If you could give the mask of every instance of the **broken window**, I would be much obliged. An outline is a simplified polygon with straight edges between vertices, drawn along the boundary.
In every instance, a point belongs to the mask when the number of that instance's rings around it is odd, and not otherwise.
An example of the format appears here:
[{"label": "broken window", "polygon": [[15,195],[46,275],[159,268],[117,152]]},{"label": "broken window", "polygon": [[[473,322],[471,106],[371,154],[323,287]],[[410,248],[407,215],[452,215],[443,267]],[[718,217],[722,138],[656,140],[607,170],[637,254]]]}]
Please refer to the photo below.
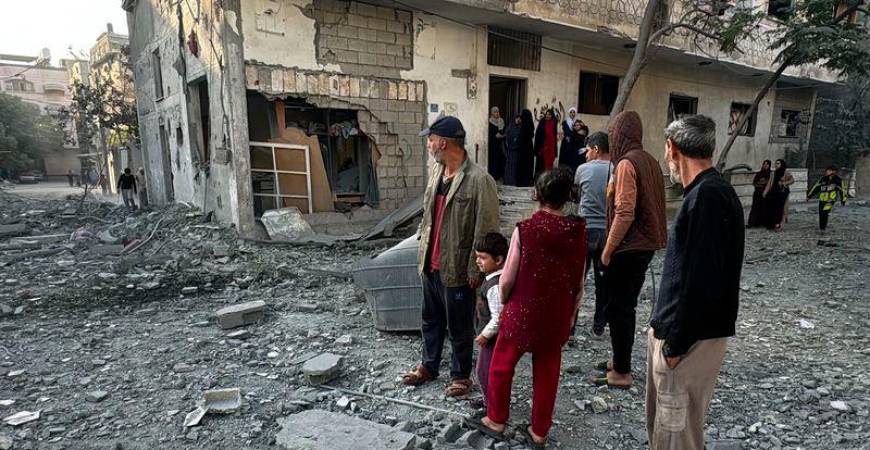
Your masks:
[{"label": "broken window", "polygon": [[[732,103],[729,119],[729,134],[733,133],[741,119],[749,112],[751,105],[740,103]],[[754,136],[756,127],[756,123],[757,109],[752,112],[742,129],[738,133],[738,135],[745,136]]]},{"label": "broken window", "polygon": [[540,71],[542,43],[540,35],[495,27],[488,27],[487,61],[489,65],[529,70]]},{"label": "broken window", "polygon": [[308,159],[308,148],[304,146],[283,144],[267,144],[261,145],[251,143],[251,168],[255,216],[260,217],[266,210],[289,207],[297,207],[304,213],[312,213],[309,199],[310,185],[309,179],[310,163]]},{"label": "broken window", "polygon": [[790,17],[792,9],[792,0],[768,0],[768,15],[776,18],[782,20],[786,20]]},{"label": "broken window", "polygon": [[368,202],[366,198],[372,178],[370,145],[367,137],[359,129],[356,110],[318,108],[301,101],[287,101],[285,105],[285,127],[290,128],[299,128],[309,136],[317,135],[329,184],[338,201],[356,204]]},{"label": "broken window", "polygon": [[152,66],[154,82],[155,96],[155,100],[159,100],[164,97],[164,93],[162,79],[161,65],[162,63],[159,48],[158,48],[153,51],[152,56]]},{"label": "broken window", "polygon": [[191,150],[192,152],[195,147],[198,152],[196,158],[202,163],[207,165],[210,161],[210,118],[208,84],[207,80],[204,78],[200,80],[192,83],[191,82],[189,88],[190,92],[189,101],[189,115]]},{"label": "broken window", "polygon": [[578,112],[583,114],[604,115],[609,114],[616,100],[619,88],[619,77],[610,75],[588,72],[580,72],[580,81],[578,105]]},{"label": "broken window", "polygon": [[781,110],[779,129],[778,137],[791,138],[798,137],[798,135],[801,123],[801,111],[793,110]]},{"label": "broken window", "polygon": [[669,123],[681,118],[684,116],[697,114],[697,106],[698,98],[671,94],[670,96],[668,110],[668,119]]}]

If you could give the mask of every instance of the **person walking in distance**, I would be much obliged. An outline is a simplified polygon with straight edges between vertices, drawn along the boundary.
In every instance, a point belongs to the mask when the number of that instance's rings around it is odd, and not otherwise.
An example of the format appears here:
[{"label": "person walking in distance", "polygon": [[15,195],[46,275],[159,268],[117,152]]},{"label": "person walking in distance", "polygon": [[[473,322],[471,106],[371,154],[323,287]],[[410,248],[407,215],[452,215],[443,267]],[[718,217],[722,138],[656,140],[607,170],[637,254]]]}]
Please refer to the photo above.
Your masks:
[{"label": "person walking in distance", "polygon": [[139,207],[145,209],[148,205],[147,190],[147,186],[145,178],[145,173],[144,168],[140,167],[135,175],[138,192],[139,202]]},{"label": "person walking in distance", "polygon": [[829,166],[825,171],[825,175],[813,186],[807,194],[807,200],[809,200],[814,196],[818,196],[819,230],[824,232],[827,227],[830,214],[838,200],[844,207],[846,202],[846,195],[844,191],[842,179],[838,175],[838,170],[836,166]]},{"label": "person walking in distance", "polygon": [[663,176],[658,161],[642,148],[642,123],[639,115],[633,111],[624,111],[616,116],[610,126],[608,135],[612,160],[615,165],[612,190],[608,194],[608,237],[600,260],[604,268],[604,281],[607,300],[606,314],[611,336],[612,358],[595,366],[605,372],[604,376],[592,378],[596,385],[607,385],[614,388],[627,389],[633,384],[631,358],[635,332],[637,300],[645,280],[646,272],[656,250],[665,248],[667,240],[667,231]]},{"label": "person walking in distance", "polygon": [[136,178],[131,173],[131,169],[125,168],[123,174],[118,178],[117,187],[121,193],[123,201],[126,207],[131,210],[136,210],[137,208],[135,200],[135,195],[137,192]]},{"label": "person walking in distance", "polygon": [[589,136],[586,142],[586,156],[588,161],[577,168],[574,181],[579,193],[579,215],[586,220],[587,232],[587,249],[586,272],[592,267],[594,268],[595,294],[595,309],[592,330],[593,337],[602,337],[606,326],[606,318],[605,314],[606,300],[604,291],[603,268],[601,261],[601,257],[607,237],[606,232],[606,189],[610,174],[611,162],[607,134],[603,132],[596,132]]},{"label": "person walking in distance", "polygon": [[479,286],[483,278],[475,262],[474,243],[480,241],[489,233],[498,231],[499,209],[496,183],[486,171],[469,160],[464,144],[466,133],[460,121],[453,116],[445,116],[435,121],[421,136],[427,136],[427,148],[435,163],[430,171],[429,182],[424,194],[424,213],[418,233],[419,237],[418,267],[423,286],[422,329],[423,342],[421,363],[402,378],[406,385],[420,385],[438,377],[444,341],[449,335],[452,351],[450,370],[451,382],[445,393],[449,397],[467,396],[472,385],[470,378],[473,360],[475,289]]},{"label": "person walking in distance", "polygon": [[670,230],[658,298],[653,306],[648,337],[646,411],[648,436],[651,450],[700,450],[704,448],[704,422],[726,350],[728,338],[734,335],[738,309],[745,231],[742,205],[733,187],[713,168],[712,159],[715,148],[715,122],[706,116],[692,115],[673,121],[666,129],[666,156],[672,180],[684,187],[684,199]]}]

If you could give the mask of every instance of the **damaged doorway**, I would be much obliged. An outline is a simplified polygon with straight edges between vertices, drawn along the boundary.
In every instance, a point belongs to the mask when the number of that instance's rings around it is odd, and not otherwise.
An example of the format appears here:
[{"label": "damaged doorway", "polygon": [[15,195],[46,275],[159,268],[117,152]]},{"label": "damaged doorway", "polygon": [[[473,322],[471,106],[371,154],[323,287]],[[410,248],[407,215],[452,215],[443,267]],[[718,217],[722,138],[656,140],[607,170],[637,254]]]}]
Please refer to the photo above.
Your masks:
[{"label": "damaged doorway", "polygon": [[523,79],[512,78],[495,76],[491,76],[489,86],[489,104],[490,108],[494,106],[498,107],[507,125],[511,119],[525,108],[526,100],[527,81]]}]

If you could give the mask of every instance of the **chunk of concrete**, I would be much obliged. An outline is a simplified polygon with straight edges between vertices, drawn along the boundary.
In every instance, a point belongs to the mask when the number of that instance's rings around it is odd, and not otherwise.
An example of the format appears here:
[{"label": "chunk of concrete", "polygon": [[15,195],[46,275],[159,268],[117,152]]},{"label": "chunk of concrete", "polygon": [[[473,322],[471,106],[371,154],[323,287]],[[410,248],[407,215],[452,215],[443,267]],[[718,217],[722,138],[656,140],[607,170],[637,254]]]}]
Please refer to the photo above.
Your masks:
[{"label": "chunk of concrete", "polygon": [[275,438],[278,448],[286,450],[297,449],[318,450],[351,449],[384,450],[412,450],[416,443],[416,436],[388,426],[338,413],[319,410],[309,410],[278,419],[278,423],[282,428]]},{"label": "chunk of concrete", "polygon": [[218,322],[222,329],[226,329],[235,328],[255,323],[263,318],[266,304],[262,301],[255,301],[229,306],[221,309],[216,312]]},{"label": "chunk of concrete", "polygon": [[205,392],[203,396],[204,407],[209,413],[228,414],[235,412],[241,407],[241,398],[240,389],[235,388],[229,389],[211,390]]},{"label": "chunk of concrete", "polygon": [[306,377],[310,385],[318,385],[326,383],[336,378],[340,375],[341,363],[341,356],[330,353],[324,353],[305,362],[302,368],[302,372]]},{"label": "chunk of concrete", "polygon": [[12,237],[24,235],[28,233],[28,226],[24,223],[17,223],[19,224],[0,225],[0,237]]},{"label": "chunk of concrete", "polygon": [[202,418],[206,415],[207,412],[204,408],[198,407],[186,415],[183,426],[186,428],[196,426],[201,422]]},{"label": "chunk of concrete", "polygon": [[93,391],[85,394],[86,400],[93,403],[98,403],[105,399],[109,394],[105,391]]},{"label": "chunk of concrete", "polygon": [[116,255],[120,255],[124,251],[125,247],[119,244],[117,245],[112,245],[104,244],[102,245],[97,245],[91,248],[91,252],[96,254],[105,256]]},{"label": "chunk of concrete", "polygon": [[11,426],[16,426],[31,422],[39,419],[42,411],[29,412],[31,411],[21,411],[11,415],[4,418],[3,422]]},{"label": "chunk of concrete", "polygon": [[197,294],[198,290],[198,287],[194,286],[188,286],[190,287],[186,287],[182,288],[181,293],[184,295],[193,295]]}]

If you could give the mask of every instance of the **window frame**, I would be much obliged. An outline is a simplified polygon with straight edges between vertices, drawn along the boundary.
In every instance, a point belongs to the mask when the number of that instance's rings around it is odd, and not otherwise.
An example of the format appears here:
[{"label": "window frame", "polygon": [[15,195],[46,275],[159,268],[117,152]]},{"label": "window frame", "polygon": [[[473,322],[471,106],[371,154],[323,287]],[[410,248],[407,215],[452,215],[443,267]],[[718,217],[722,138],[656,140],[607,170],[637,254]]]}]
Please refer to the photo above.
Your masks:
[{"label": "window frame", "polygon": [[[750,119],[747,123],[745,132],[738,132],[738,136],[755,137],[758,119],[758,108],[756,107],[752,112]],[[729,111],[729,116],[728,133],[729,135],[733,134],[735,130],[731,127],[736,127],[736,126],[740,119],[735,122],[731,122],[732,115],[735,109],[735,106],[745,106],[747,112],[751,107],[751,103],[744,103],[732,100]],[[745,111],[741,113],[745,115]]]},{"label": "window frame", "polygon": [[489,26],[487,30],[487,65],[540,72],[542,61],[542,35],[530,33],[504,28]]},{"label": "window frame", "polygon": [[162,58],[160,54],[160,49],[156,48],[152,53],[151,59],[154,83],[155,95],[155,102],[163,99],[165,95],[162,73]]},{"label": "window frame", "polygon": [[[578,77],[578,92],[577,109],[579,114],[584,114],[604,116],[609,115],[618,96],[621,80],[620,76],[605,73],[581,70]],[[595,76],[595,85],[594,92],[598,93],[600,84],[601,88],[600,94],[596,94],[595,105],[589,105],[584,94],[584,76]],[[612,101],[605,96],[604,87],[604,80],[609,78],[608,82],[613,83],[614,89],[612,95]]]}]

